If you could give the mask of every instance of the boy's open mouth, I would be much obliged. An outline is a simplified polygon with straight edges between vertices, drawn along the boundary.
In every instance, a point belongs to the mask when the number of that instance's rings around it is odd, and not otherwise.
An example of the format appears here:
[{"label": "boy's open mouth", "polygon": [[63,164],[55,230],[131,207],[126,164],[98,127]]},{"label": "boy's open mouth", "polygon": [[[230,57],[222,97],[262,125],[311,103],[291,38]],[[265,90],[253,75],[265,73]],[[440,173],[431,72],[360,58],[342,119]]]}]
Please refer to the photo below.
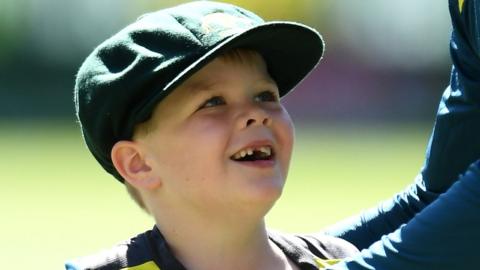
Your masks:
[{"label": "boy's open mouth", "polygon": [[248,147],[241,150],[236,153],[229,158],[233,160],[236,161],[247,161],[268,160],[272,160],[274,155],[273,151],[271,146],[260,146],[256,147]]}]

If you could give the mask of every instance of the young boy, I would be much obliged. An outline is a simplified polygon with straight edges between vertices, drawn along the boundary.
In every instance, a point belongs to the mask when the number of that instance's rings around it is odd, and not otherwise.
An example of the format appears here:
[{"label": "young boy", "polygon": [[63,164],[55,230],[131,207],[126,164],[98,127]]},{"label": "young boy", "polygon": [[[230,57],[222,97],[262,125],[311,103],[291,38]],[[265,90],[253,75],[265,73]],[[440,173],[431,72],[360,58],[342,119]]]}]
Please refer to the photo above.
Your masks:
[{"label": "young boy", "polygon": [[[334,266],[340,269],[367,269],[364,259],[356,248],[364,248],[409,220],[424,208],[419,218],[440,214],[448,207],[470,206],[472,214],[480,208],[478,201],[450,201],[436,197],[456,180],[448,178],[444,190],[425,190],[435,179],[415,183],[415,188],[405,193],[408,198],[419,192],[429,198],[418,198],[399,211],[394,207],[367,220],[376,230],[366,239],[354,237],[366,235],[362,228],[351,228],[339,233],[358,247],[344,240],[322,234],[294,236],[266,230],[263,218],[279,197],[286,179],[293,141],[293,125],[279,99],[293,89],[319,61],[323,51],[323,41],[315,30],[297,23],[281,22],[266,22],[250,12],[232,5],[204,1],[187,4],[145,15],[96,48],[83,64],[78,73],[75,91],[76,109],[86,144],[100,164],[126,186],[131,195],[155,220],[155,227],[104,253],[67,263],[67,269],[318,269],[337,263],[339,259],[352,258]],[[445,195],[447,199],[463,193],[467,186],[476,193],[480,187],[478,163]],[[479,156],[480,150],[467,158],[453,154],[462,161],[461,171]],[[405,226],[411,231],[407,236],[411,236],[423,226],[414,220]],[[368,263],[397,269],[402,261],[389,265],[378,259]],[[385,228],[376,221],[378,217],[395,218]],[[427,233],[422,234],[430,245],[435,237]],[[440,226],[448,226],[449,219],[439,222]],[[479,226],[480,222],[474,220],[470,226]]]}]

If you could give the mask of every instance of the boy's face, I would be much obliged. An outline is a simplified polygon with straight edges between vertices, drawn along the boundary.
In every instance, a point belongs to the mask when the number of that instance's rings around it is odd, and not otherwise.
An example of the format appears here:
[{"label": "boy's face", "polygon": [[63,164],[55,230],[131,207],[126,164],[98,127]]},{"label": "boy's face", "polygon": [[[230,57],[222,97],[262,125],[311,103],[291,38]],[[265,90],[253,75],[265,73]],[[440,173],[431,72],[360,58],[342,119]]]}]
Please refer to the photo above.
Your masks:
[{"label": "boy's face", "polygon": [[156,108],[145,129],[150,130],[142,135],[141,131],[136,133],[135,139],[144,149],[153,174],[161,180],[160,196],[175,208],[183,206],[199,211],[216,215],[221,211],[250,211],[254,209],[266,212],[280,195],[286,179],[293,143],[293,127],[290,117],[279,101],[277,86],[267,72],[266,66],[261,56],[252,52],[242,52],[241,57],[217,58],[197,72],[162,101]]}]

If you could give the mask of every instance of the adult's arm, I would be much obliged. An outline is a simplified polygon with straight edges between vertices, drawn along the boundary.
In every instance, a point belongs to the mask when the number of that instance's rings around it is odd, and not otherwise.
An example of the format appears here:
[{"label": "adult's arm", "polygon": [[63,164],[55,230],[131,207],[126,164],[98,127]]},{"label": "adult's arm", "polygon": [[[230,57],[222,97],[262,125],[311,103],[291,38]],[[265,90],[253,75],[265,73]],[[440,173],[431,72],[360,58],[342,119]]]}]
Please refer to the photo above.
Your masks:
[{"label": "adult's arm", "polygon": [[444,270],[470,270],[479,268],[478,254],[480,239],[480,159],[469,168],[469,169],[452,187],[411,220],[392,233],[383,237],[368,248],[363,250],[351,259],[339,263],[328,269],[343,270],[423,270],[427,269]]},{"label": "adult's arm", "polygon": [[450,44],[450,51],[453,64],[449,85],[443,95],[437,112],[435,124],[430,139],[423,168],[413,184],[392,198],[357,216],[337,224],[327,230],[328,234],[342,238],[350,242],[360,249],[366,248],[386,234],[391,232],[410,220],[450,187],[455,181],[460,173],[464,172],[469,164],[480,157],[480,0],[449,0],[449,8],[452,21],[452,34]]}]

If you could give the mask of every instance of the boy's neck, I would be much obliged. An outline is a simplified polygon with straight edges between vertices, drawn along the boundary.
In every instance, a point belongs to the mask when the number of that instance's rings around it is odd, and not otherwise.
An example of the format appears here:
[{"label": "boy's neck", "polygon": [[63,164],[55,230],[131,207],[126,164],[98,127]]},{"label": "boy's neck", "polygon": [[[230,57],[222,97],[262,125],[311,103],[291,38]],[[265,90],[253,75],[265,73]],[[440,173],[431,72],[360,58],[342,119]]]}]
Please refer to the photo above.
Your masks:
[{"label": "boy's neck", "polygon": [[157,222],[157,225],[163,234],[176,258],[189,270],[235,269],[260,269],[264,270],[273,269],[277,270],[286,269],[296,269],[294,265],[289,261],[284,253],[274,243],[269,240],[263,219],[258,222],[250,224],[245,221],[234,224],[224,224],[216,226],[210,222],[207,224],[202,224],[202,222],[171,226],[171,223],[165,224],[160,224],[163,222]]}]

